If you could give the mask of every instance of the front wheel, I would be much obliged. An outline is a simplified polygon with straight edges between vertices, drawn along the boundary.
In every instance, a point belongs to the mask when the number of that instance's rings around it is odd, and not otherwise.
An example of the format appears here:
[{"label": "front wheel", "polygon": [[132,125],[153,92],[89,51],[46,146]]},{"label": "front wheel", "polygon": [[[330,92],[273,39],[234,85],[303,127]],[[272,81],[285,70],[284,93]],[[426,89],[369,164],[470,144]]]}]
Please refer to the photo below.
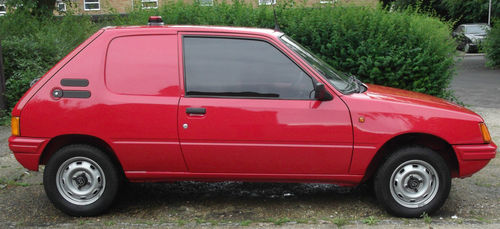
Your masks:
[{"label": "front wheel", "polygon": [[106,210],[112,203],[117,193],[120,180],[119,174],[116,167],[105,153],[94,147],[86,145],[70,145],[58,150],[50,159],[45,169],[43,178],[45,191],[47,196],[57,208],[70,215],[77,216],[91,216],[99,214]]},{"label": "front wheel", "polygon": [[375,191],[377,198],[389,212],[395,215],[403,217],[420,217],[424,213],[432,213],[440,208],[444,203],[448,196],[451,185],[451,179],[449,169],[443,158],[437,153],[430,149],[416,146],[403,148],[393,153],[378,170],[374,181]]}]

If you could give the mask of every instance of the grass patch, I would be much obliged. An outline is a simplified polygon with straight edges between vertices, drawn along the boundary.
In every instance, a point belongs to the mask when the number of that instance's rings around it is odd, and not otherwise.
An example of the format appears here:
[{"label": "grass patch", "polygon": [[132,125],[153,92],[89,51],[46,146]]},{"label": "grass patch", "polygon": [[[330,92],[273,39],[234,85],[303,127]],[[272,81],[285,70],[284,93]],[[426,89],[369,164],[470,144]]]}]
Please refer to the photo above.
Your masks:
[{"label": "grass patch", "polygon": [[238,224],[241,226],[248,226],[253,222],[250,220],[245,220],[241,222]]},{"label": "grass patch", "polygon": [[372,216],[369,217],[362,220],[363,223],[369,225],[376,225],[379,221],[376,217]]},{"label": "grass patch", "polygon": [[178,226],[184,226],[187,222],[185,220],[179,219],[181,220],[177,220],[176,222]]},{"label": "grass patch", "polygon": [[489,188],[497,186],[496,185],[489,183],[488,183],[481,181],[476,181],[473,183],[477,186]]},{"label": "grass patch", "polygon": [[281,225],[292,221],[288,218],[286,217],[283,218],[278,219],[272,223],[276,224],[274,225]]},{"label": "grass patch", "polygon": [[344,218],[336,218],[332,220],[333,224],[334,224],[338,227],[341,227],[346,225],[350,223],[350,221]]},{"label": "grass patch", "polygon": [[145,225],[152,226],[154,223],[150,221],[139,220],[141,221],[137,221],[134,223],[139,224]]},{"label": "grass patch", "polygon": [[432,222],[432,218],[427,214],[429,213],[424,212],[421,216],[426,224],[431,224]]},{"label": "grass patch", "polygon": [[299,224],[305,224],[309,223],[309,220],[305,219],[298,219],[294,221],[297,222]]},{"label": "grass patch", "polygon": [[476,216],[475,218],[482,223],[491,223],[491,220],[485,219],[485,218],[480,216]]},{"label": "grass patch", "polygon": [[26,187],[31,185],[31,184],[23,182],[17,182],[16,180],[12,180],[0,179],[0,185],[5,185],[9,187],[10,186],[17,186]]},{"label": "grass patch", "polygon": [[112,226],[116,224],[114,221],[107,221],[103,223],[105,224],[103,225],[108,226]]}]

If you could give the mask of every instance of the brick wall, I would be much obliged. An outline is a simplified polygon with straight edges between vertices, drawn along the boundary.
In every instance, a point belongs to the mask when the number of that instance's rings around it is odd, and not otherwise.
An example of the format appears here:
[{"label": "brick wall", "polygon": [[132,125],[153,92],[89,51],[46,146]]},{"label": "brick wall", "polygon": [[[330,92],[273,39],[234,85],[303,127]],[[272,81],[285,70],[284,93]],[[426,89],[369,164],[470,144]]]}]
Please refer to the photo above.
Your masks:
[{"label": "brick wall", "polygon": [[[71,0],[71,3],[67,4],[66,5],[67,10],[71,10],[79,14],[108,14],[112,12],[121,13],[125,13],[133,8],[142,7],[143,3],[139,0],[87,0],[89,4],[92,1],[99,1],[99,4],[90,4],[89,7],[98,5],[101,7],[98,9],[84,9],[84,0]],[[378,0],[336,0],[337,4],[350,4],[359,5],[374,6],[377,4]],[[323,1],[329,1],[327,0],[307,0],[307,5],[312,6],[318,4]],[[158,7],[160,7],[168,2],[173,0],[158,0]],[[245,1],[254,3],[257,7],[258,3],[258,0],[245,0]],[[151,3],[144,3],[148,6],[154,6],[154,3],[150,2]],[[191,3],[196,0],[183,0],[188,3]],[[147,1],[154,1],[152,0],[144,0]],[[281,0],[277,0],[278,2]]]}]

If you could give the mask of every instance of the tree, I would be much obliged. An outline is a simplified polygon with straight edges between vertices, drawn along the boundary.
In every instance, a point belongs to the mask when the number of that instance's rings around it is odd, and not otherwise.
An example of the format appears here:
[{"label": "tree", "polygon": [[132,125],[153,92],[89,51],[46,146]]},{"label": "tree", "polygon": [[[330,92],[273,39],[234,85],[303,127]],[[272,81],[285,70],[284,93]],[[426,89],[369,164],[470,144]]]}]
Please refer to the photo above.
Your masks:
[{"label": "tree", "polygon": [[25,10],[31,13],[32,15],[37,16],[49,16],[53,14],[53,9],[54,11],[55,7],[56,0],[6,0],[6,5],[10,8],[17,10]]}]

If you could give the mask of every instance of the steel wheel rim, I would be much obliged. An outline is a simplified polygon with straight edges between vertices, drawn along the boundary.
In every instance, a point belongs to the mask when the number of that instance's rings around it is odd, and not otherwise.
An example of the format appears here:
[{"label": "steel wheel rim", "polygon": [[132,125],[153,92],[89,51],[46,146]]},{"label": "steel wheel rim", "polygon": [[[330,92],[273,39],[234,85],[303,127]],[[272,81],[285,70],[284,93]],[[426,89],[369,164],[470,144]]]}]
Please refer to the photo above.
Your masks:
[{"label": "steel wheel rim", "polygon": [[65,161],[58,169],[56,176],[56,181],[57,189],[64,199],[75,205],[88,205],[93,203],[98,200],[103,193],[105,188],[106,181],[104,173],[101,167],[94,161],[85,157],[74,157]]},{"label": "steel wheel rim", "polygon": [[433,166],[426,162],[421,160],[411,160],[403,163],[396,168],[392,174],[389,185],[391,194],[394,200],[401,205],[408,208],[418,208],[426,205],[433,200],[437,193],[440,184],[438,175]]}]

